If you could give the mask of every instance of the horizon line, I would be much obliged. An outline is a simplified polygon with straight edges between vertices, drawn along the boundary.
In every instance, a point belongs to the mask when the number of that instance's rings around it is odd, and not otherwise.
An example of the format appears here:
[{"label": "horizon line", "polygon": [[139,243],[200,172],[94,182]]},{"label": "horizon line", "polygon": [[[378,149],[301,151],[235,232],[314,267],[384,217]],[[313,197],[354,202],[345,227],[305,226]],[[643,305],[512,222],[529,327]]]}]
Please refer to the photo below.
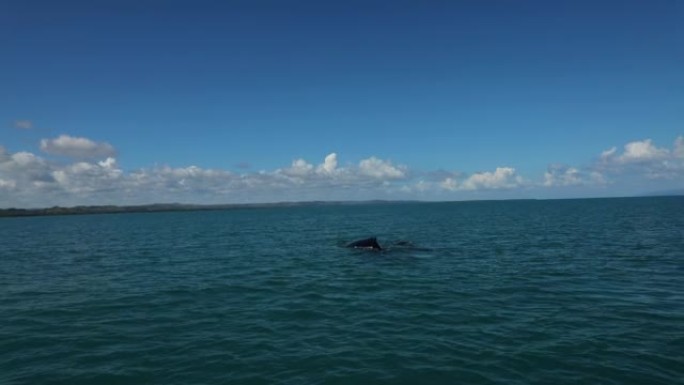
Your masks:
[{"label": "horizon line", "polygon": [[33,208],[0,208],[0,217],[50,216],[61,215],[83,215],[129,213],[144,213],[186,211],[214,211],[245,208],[260,208],[293,206],[338,205],[391,204],[410,204],[414,203],[425,204],[485,202],[528,201],[554,201],[577,200],[612,199],[667,198],[684,196],[684,192],[674,192],[670,193],[643,195],[591,197],[559,198],[514,198],[492,199],[472,199],[435,201],[425,200],[395,200],[379,199],[357,200],[320,200],[298,201],[285,201],[242,203],[228,203],[212,204],[172,202],[164,203],[159,202],[146,204],[128,205],[105,204],[101,205],[57,206]]}]

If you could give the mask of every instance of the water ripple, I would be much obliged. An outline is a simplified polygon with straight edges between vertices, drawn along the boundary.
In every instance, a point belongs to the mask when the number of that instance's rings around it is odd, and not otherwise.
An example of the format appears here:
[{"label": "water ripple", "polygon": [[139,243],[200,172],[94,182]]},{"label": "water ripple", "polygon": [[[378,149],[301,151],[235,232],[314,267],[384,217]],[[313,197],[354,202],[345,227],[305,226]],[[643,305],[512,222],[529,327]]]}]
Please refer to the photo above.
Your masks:
[{"label": "water ripple", "polygon": [[[684,252],[682,199],[537,202],[499,202],[299,208],[213,212],[9,219],[0,221],[1,240],[0,280],[0,384],[226,383],[243,384],[411,384],[415,383],[522,384],[549,383],[672,384],[684,378],[684,306]],[[359,229],[370,229],[383,240],[407,239],[426,247],[382,253],[365,253],[338,247],[359,235]]]}]

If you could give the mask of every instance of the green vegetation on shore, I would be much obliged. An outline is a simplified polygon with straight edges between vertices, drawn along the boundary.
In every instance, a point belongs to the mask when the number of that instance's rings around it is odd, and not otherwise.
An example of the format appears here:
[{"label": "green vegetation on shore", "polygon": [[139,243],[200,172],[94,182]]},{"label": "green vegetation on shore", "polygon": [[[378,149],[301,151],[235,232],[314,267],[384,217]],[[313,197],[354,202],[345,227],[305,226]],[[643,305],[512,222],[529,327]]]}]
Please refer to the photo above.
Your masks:
[{"label": "green vegetation on shore", "polygon": [[65,207],[56,206],[48,208],[40,208],[28,209],[16,208],[0,209],[0,217],[44,216],[59,215],[111,214],[114,213],[135,213],[154,212],[177,211],[221,210],[248,208],[277,207],[323,205],[358,204],[369,203],[382,203],[386,201],[377,201],[355,202],[326,201],[290,202],[264,203],[203,205],[195,204],[184,204],[176,203],[122,206],[110,205],[83,206]]}]

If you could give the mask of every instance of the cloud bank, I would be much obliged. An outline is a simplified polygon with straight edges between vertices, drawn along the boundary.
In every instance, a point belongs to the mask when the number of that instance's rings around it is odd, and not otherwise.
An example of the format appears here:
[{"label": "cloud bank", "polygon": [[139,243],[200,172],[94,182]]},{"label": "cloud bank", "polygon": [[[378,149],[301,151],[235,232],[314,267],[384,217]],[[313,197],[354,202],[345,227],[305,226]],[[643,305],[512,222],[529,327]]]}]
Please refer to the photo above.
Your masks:
[{"label": "cloud bank", "polygon": [[88,139],[62,135],[57,138],[40,140],[40,148],[44,153],[72,159],[66,163],[27,152],[10,153],[4,147],[0,147],[0,207],[30,207],[60,205],[101,204],[136,204],[158,202],[226,203],[235,202],[256,202],[286,200],[331,199],[343,199],[351,194],[363,199],[369,199],[382,190],[395,189],[395,184],[406,179],[406,167],[375,157],[364,159],[357,164],[339,166],[337,153],[330,153],[318,164],[312,164],[303,159],[294,159],[290,166],[269,171],[235,173],[227,170],[201,168],[197,166],[178,167],[160,166],[124,171],[118,164],[113,146]]},{"label": "cloud bank", "polygon": [[0,145],[0,207],[37,207],[59,205],[104,204],[135,204],[163,202],[210,203],[236,203],[278,201],[378,199],[430,199],[449,200],[490,196],[478,194],[494,194],[498,197],[506,197],[513,193],[529,192],[530,196],[557,189],[580,188],[602,188],[620,183],[625,177],[640,180],[670,180],[676,185],[684,180],[684,136],[676,138],[671,148],[659,147],[649,139],[626,143],[621,150],[614,146],[598,154],[596,160],[584,165],[551,164],[539,178],[523,178],[514,167],[502,166],[490,171],[481,171],[470,174],[462,171],[418,171],[392,161],[371,156],[354,163],[342,163],[337,153],[330,153],[317,164],[303,159],[294,159],[289,166],[256,172],[244,169],[240,172],[191,166],[182,167],[157,166],[125,171],[117,163],[115,147],[105,142],[98,142],[87,138],[62,135],[56,138],[40,140],[40,149],[47,157],[24,151],[11,153]]}]

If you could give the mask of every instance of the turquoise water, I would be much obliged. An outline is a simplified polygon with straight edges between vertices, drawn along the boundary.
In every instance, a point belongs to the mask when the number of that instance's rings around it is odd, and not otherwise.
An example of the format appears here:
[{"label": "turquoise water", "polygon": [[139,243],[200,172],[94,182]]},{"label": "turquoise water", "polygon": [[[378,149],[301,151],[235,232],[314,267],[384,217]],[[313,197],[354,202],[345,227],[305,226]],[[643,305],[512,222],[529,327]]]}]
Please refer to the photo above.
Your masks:
[{"label": "turquoise water", "polygon": [[[246,209],[219,211],[19,218],[0,218],[0,384],[418,384],[681,384],[684,377],[684,198],[661,198],[394,204]],[[374,234],[386,246],[403,239],[416,245],[375,252],[346,249],[339,245]]]}]

